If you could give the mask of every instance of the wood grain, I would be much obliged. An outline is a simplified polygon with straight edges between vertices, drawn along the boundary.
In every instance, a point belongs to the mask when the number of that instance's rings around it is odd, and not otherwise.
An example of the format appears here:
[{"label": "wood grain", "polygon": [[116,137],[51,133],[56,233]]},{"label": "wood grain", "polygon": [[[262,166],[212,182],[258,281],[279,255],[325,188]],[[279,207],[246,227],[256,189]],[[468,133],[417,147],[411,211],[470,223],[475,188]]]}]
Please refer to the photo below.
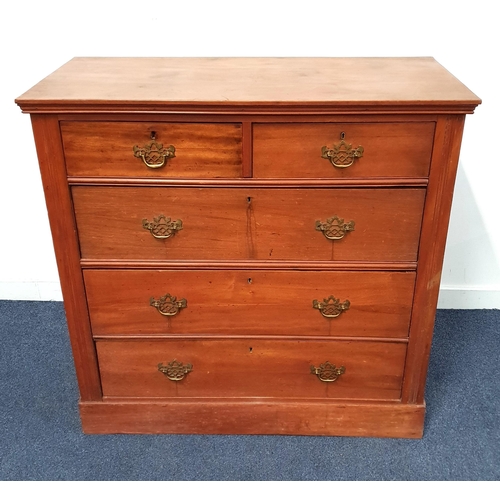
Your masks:
[{"label": "wood grain", "polygon": [[68,176],[68,183],[72,185],[93,186],[93,185],[106,186],[165,187],[265,187],[284,188],[289,187],[298,188],[341,187],[424,187],[428,185],[428,178],[355,178],[323,179],[287,179],[283,178],[273,179],[257,179],[253,178],[231,179],[169,179],[129,177],[86,177]]},{"label": "wood grain", "polygon": [[[248,271],[228,270],[224,271],[112,270],[84,270],[87,297],[94,336],[151,334],[164,335],[172,334],[301,335],[380,337],[407,337],[413,293],[415,272],[382,272]],[[150,296],[158,299],[167,293],[187,300],[187,307],[171,318],[163,316],[150,304]],[[328,319],[312,306],[313,300],[323,300],[331,295],[342,301],[349,300],[351,304],[349,309],[336,318]]]},{"label": "wood grain", "polygon": [[[259,178],[332,178],[345,179],[360,177],[424,177],[428,175],[433,141],[434,122],[423,122],[421,123],[370,123],[358,124],[354,123],[312,124],[254,124],[254,177]],[[333,148],[334,144],[339,144],[341,132],[345,132],[345,142],[355,148],[361,145],[364,149],[363,157],[354,160],[354,164],[346,168],[335,168],[330,161],[321,157],[322,146]]]},{"label": "wood grain", "polygon": [[424,394],[438,298],[445,247],[457,167],[465,117],[444,117],[438,121],[436,131],[436,146],[434,150],[423,221],[421,246],[417,272],[413,313],[411,321],[410,337],[403,395],[403,401],[410,403],[423,403]]},{"label": "wood grain", "polygon": [[425,111],[450,110],[470,113],[481,100],[432,58],[414,58],[75,58],[17,99],[17,103],[27,112],[74,110],[158,111],[193,110],[209,112],[215,109],[247,109],[256,113],[259,107],[276,110],[304,108],[306,112],[327,112],[345,110],[352,113],[393,110],[399,108]]},{"label": "wood grain", "polygon": [[[185,123],[109,122],[91,122],[61,121],[61,131],[68,175],[83,176],[111,176],[177,178],[189,177],[204,178],[242,177],[242,126],[237,123],[216,124],[206,123],[189,124]],[[134,156],[133,146],[143,147],[151,142],[151,131],[156,132],[156,141],[165,147],[171,145],[175,146],[175,157],[168,159],[166,165],[160,168],[148,168],[141,159]]]},{"label": "wood grain", "polygon": [[81,267],[87,269],[139,269],[200,270],[204,269],[217,270],[237,269],[244,270],[289,270],[302,271],[306,270],[321,271],[331,271],[335,270],[348,271],[415,271],[417,267],[417,262],[364,262],[342,261],[306,261],[234,260],[195,260],[183,261],[147,260],[80,259]]},{"label": "wood grain", "polygon": [[80,403],[80,410],[84,432],[91,434],[121,433],[130,434],[157,434],[161,433],[184,434],[257,434],[347,436],[398,438],[422,438],[423,432],[425,405],[408,405],[372,402],[354,403],[331,401],[300,401],[272,399],[244,400],[225,399],[213,400],[205,399],[157,401],[122,400],[99,403]]},{"label": "wood grain", "polygon": [[247,119],[243,119],[242,122],[242,177],[247,178],[251,178],[253,175],[253,123]]},{"label": "wood grain", "polygon": [[[80,242],[81,254],[84,259],[211,260],[221,259],[302,260],[311,262],[316,260],[382,262],[416,262],[425,189],[257,189],[165,188],[73,187],[72,191]],[[151,222],[161,214],[174,220],[182,219],[183,229],[167,239],[157,239],[141,226],[144,218]],[[325,222],[335,215],[355,223],[354,231],[349,232],[340,240],[328,240],[321,231],[316,230],[316,221]]]},{"label": "wood grain", "polygon": [[[391,343],[335,341],[265,340],[229,340],[102,341],[96,342],[104,397],[155,397],[172,398],[195,397],[273,397],[399,400],[406,349],[406,344]],[[174,359],[185,364],[192,364],[192,371],[179,381],[171,381],[157,369],[159,364],[166,365]],[[345,368],[345,372],[334,382],[322,382],[311,371],[311,366],[318,367],[327,361]]]},{"label": "wood grain", "polygon": [[81,270],[79,264],[79,247],[69,188],[66,182],[65,168],[58,122],[56,117],[39,115],[31,117],[35,142],[48,212],[66,315],[81,399],[85,401],[94,401],[101,398],[100,381],[95,350],[90,325]]}]

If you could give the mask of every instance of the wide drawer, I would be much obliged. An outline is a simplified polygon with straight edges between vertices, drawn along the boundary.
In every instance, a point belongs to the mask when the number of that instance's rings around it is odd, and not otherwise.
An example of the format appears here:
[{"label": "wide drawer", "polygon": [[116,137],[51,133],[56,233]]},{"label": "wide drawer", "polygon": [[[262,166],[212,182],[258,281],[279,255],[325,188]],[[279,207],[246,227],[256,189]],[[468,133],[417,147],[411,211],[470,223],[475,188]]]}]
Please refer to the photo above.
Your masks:
[{"label": "wide drawer", "polygon": [[253,124],[253,176],[259,178],[349,178],[372,177],[424,177],[428,175],[433,142],[435,122],[412,122],[408,123],[337,123]]},{"label": "wide drawer", "polygon": [[[242,134],[241,123],[195,124],[188,123],[112,122],[82,122],[62,121],[61,130],[68,176],[147,177],[174,178],[230,178],[241,177]],[[167,149],[170,145],[175,148],[174,157],[170,157]],[[162,145],[163,151],[158,149]]]},{"label": "wide drawer", "polygon": [[269,397],[299,398],[398,399],[400,395],[406,348],[406,343],[377,342],[321,341],[239,339],[235,340],[205,340],[122,341],[100,341],[96,343],[104,397],[166,397],[171,398],[194,397]]},{"label": "wide drawer", "polygon": [[416,261],[425,193],[424,189],[401,188],[345,189],[193,188],[73,187],[72,191],[82,257],[88,259],[210,260],[247,259],[275,260],[370,261],[386,262],[397,261]]},{"label": "wide drawer", "polygon": [[84,274],[88,304],[94,336],[147,334],[158,335],[180,334],[247,335],[347,336],[366,337],[407,337],[415,278],[415,272],[304,271],[210,270],[88,270]]}]

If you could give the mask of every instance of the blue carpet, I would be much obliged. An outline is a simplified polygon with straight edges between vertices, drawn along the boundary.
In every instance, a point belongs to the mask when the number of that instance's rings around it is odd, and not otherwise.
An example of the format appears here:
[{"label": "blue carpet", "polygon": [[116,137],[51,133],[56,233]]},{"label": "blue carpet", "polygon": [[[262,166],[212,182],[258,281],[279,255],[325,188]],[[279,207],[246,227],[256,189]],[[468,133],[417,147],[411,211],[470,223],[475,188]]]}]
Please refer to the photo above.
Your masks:
[{"label": "blue carpet", "polygon": [[424,439],[418,440],[275,436],[252,436],[124,435],[90,436],[82,435],[77,408],[78,394],[62,303],[0,301],[0,430],[0,480],[277,480],[500,480],[500,310],[467,311],[461,310],[438,310],[426,397],[428,407]]}]

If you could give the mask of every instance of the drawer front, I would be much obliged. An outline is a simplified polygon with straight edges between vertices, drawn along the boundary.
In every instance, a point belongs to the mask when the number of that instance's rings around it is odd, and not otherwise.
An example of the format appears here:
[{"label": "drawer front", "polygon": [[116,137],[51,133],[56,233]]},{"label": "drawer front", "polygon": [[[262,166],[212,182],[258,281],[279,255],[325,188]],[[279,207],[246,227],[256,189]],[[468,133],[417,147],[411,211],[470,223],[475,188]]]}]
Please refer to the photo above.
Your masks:
[{"label": "drawer front", "polygon": [[[232,340],[100,341],[96,343],[104,397],[270,397],[368,399],[398,399],[400,395],[406,348],[405,343],[374,342],[271,340],[240,339]],[[311,367],[317,368],[318,376],[313,373]],[[337,376],[337,380],[326,382],[319,379],[333,380]],[[326,362],[336,367],[327,366]]]},{"label": "drawer front", "polygon": [[[92,327],[95,336],[148,334],[159,335],[177,334],[339,336],[384,337],[407,337],[415,277],[415,272],[266,271],[198,270],[181,271],[167,270],[84,270],[84,277]],[[160,310],[172,315],[163,315]]]},{"label": "drawer front", "polygon": [[354,261],[416,261],[425,189],[317,189],[195,188],[141,188],[73,187],[72,191],[82,257],[91,259],[220,260],[232,259]]},{"label": "drawer front", "polygon": [[[68,175],[73,176],[146,177],[173,178],[230,178],[241,177],[242,132],[241,125],[236,123],[222,124],[156,123],[136,122],[61,122],[61,130]],[[158,153],[158,147],[152,145],[152,135],[154,131],[155,143],[163,146],[165,156]],[[174,157],[170,157],[167,149],[170,145],[175,148]],[[136,154],[133,150],[137,145]]]},{"label": "drawer front", "polygon": [[[350,123],[314,124],[310,123],[296,124],[253,124],[253,175],[258,178],[351,178],[374,177],[426,177],[429,171],[435,124],[430,122],[414,123],[378,123],[360,124]],[[322,158],[322,149],[325,145],[330,152],[326,152],[327,158]],[[341,133],[346,134],[342,145]],[[337,168],[333,163],[343,166]],[[352,165],[345,167],[352,161]]]}]

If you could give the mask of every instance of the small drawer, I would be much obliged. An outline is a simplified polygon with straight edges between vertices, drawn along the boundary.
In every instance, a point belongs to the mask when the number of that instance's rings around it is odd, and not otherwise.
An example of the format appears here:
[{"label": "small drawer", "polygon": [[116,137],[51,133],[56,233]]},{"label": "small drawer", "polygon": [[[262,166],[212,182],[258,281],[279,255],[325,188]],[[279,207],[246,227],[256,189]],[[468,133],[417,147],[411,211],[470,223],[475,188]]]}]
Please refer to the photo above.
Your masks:
[{"label": "small drawer", "polygon": [[198,178],[233,178],[242,176],[242,129],[240,123],[200,123],[100,122],[92,122],[62,121],[61,130],[68,176],[93,177],[97,176],[118,177]]},{"label": "small drawer", "polygon": [[413,178],[426,177],[429,172],[435,122],[412,122],[410,123],[337,123],[253,124],[253,175],[257,178],[341,178],[406,177]]},{"label": "small drawer", "polygon": [[372,337],[407,337],[415,278],[415,272],[304,271],[222,270],[87,270],[84,274],[88,305],[94,336],[191,334],[212,335],[276,335]]},{"label": "small drawer", "polygon": [[96,343],[104,397],[163,397],[167,398],[208,397],[255,397],[369,399],[398,400],[400,395],[406,350],[406,343],[358,341],[326,341],[237,339],[217,340],[100,341]]},{"label": "small drawer", "polygon": [[90,259],[207,260],[255,259],[259,260],[416,262],[425,193],[425,189],[346,189],[342,188],[328,189],[194,188],[138,188],[78,187],[72,188],[82,258]]}]

